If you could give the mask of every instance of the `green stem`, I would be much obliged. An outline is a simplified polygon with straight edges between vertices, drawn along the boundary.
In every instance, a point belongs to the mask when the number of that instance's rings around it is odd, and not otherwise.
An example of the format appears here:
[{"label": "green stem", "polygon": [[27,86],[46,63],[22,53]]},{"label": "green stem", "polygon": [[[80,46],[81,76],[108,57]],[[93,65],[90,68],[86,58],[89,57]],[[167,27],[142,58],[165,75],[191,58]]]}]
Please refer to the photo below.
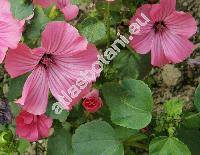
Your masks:
[{"label": "green stem", "polygon": [[39,155],[39,144],[40,143],[36,142],[35,151],[36,155]]},{"label": "green stem", "polygon": [[49,16],[50,19],[54,19],[55,17],[54,18],[55,15],[54,14],[56,10],[56,6],[53,6],[50,11]]},{"label": "green stem", "polygon": [[110,4],[108,1],[107,4],[105,16],[106,29],[107,39],[107,47],[111,46],[110,45]]}]

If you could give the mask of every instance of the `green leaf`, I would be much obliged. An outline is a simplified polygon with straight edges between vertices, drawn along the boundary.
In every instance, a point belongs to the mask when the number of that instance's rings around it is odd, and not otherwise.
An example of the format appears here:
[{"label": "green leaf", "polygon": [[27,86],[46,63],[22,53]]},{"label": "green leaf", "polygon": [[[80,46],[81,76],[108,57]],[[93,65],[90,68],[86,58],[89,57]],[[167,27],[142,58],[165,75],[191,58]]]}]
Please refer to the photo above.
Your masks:
[{"label": "green leaf", "polygon": [[80,31],[80,33],[86,37],[89,42],[94,43],[101,40],[101,39],[105,38],[106,34],[106,28],[103,22],[99,21],[97,18],[93,17],[89,17],[85,19],[84,19],[82,23],[78,25],[78,27]]},{"label": "green leaf", "polygon": [[18,146],[18,150],[20,154],[24,154],[31,145],[30,144],[27,140],[21,139],[20,138]]},{"label": "green leaf", "polygon": [[127,9],[131,10],[127,13],[130,13],[127,15],[132,16],[134,14],[137,8],[136,3],[138,2],[134,1],[131,1],[123,0],[124,7],[127,11]]},{"label": "green leaf", "polygon": [[30,24],[28,25],[27,26],[25,33],[25,40],[27,44],[31,47],[36,47],[33,45],[40,45],[36,43],[40,42],[40,39],[41,33],[46,25],[50,20],[44,13],[44,10],[42,8],[38,7],[35,10],[35,14],[33,19],[32,19]]},{"label": "green leaf", "polygon": [[200,83],[196,90],[195,94],[194,103],[198,111],[200,112]]},{"label": "green leaf", "polygon": [[119,140],[120,139],[122,141],[124,141],[131,137],[132,136],[137,134],[138,132],[138,130],[129,129],[124,127],[118,126],[115,128],[115,132]]},{"label": "green leaf", "polygon": [[176,138],[174,137],[156,137],[158,138],[153,139],[150,144],[149,149],[149,154],[152,155],[191,155],[190,151],[187,146]]},{"label": "green leaf", "polygon": [[52,111],[52,108],[53,104],[59,104],[59,102],[55,102],[55,103],[51,104],[53,103],[50,103],[49,102],[46,114],[52,118],[52,119],[56,119],[60,121],[61,122],[67,121],[66,120],[69,114],[69,112],[64,109],[63,111],[62,109],[62,112],[58,114],[57,115],[53,109]]},{"label": "green leaf", "polygon": [[74,151],[76,155],[122,155],[124,154],[123,145],[119,142],[121,141],[117,140],[115,133],[112,127],[107,123],[103,121],[93,121],[91,122],[90,122],[80,126],[75,132],[75,133],[72,138],[72,146]]},{"label": "green leaf", "polygon": [[199,129],[200,127],[200,113],[190,113],[190,114],[184,117],[183,122],[183,126],[190,129]]},{"label": "green leaf", "polygon": [[11,9],[13,14],[16,18],[20,20],[28,18],[29,16],[33,14],[33,6],[32,4],[28,4],[23,0],[9,0],[11,4]]},{"label": "green leaf", "polygon": [[153,101],[151,91],[147,85],[141,81],[132,79],[126,79],[119,83],[115,83],[113,82],[104,84],[102,89],[104,98],[109,107],[109,108],[111,112],[111,118],[112,122],[118,125],[129,128],[136,129],[140,129],[146,127],[150,122],[152,117],[151,114]]},{"label": "green leaf", "polygon": [[9,104],[11,109],[11,113],[16,117],[20,112],[21,111],[20,108],[16,103],[10,102]]},{"label": "green leaf", "polygon": [[199,155],[200,138],[200,133],[199,129],[188,129],[182,128],[180,129],[179,129],[177,133],[178,133],[178,138],[188,146],[192,154],[193,155]]},{"label": "green leaf", "polygon": [[142,56],[136,53],[131,52],[133,51],[128,51],[124,50],[123,51],[122,50],[113,61],[113,66],[116,71],[117,69],[117,72],[115,76],[115,78],[120,79],[130,78],[139,79],[137,78],[141,79],[149,73],[151,69],[150,60],[148,57],[148,55],[144,56]]},{"label": "green leaf", "polygon": [[47,150],[47,154],[50,155],[72,155],[71,139],[71,135],[69,131],[64,128],[55,128],[55,130],[52,136],[48,139]]},{"label": "green leaf", "polygon": [[8,100],[11,101],[12,101],[20,97],[22,94],[23,87],[25,82],[27,78],[27,74],[13,79],[9,79],[9,85]]}]

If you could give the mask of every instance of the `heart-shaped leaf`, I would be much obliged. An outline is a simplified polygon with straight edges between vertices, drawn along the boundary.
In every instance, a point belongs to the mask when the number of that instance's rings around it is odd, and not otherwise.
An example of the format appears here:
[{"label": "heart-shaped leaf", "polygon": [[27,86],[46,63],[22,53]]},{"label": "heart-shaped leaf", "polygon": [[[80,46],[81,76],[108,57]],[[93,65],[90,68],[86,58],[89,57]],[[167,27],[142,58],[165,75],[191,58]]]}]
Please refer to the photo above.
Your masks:
[{"label": "heart-shaped leaf", "polygon": [[158,137],[154,139],[153,139],[150,144],[149,150],[149,154],[152,155],[191,155],[190,151],[187,146],[176,138],[174,137]]},{"label": "heart-shaped leaf", "polygon": [[103,121],[93,121],[91,122],[90,122],[80,126],[76,131],[72,138],[72,146],[74,151],[76,155],[123,155],[124,153],[123,146],[120,142],[116,137],[115,133],[112,127],[107,123]]},{"label": "heart-shaped leaf", "polygon": [[151,114],[153,101],[151,91],[147,85],[143,82],[138,80],[130,79],[126,79],[119,83],[108,83],[104,84],[103,89],[103,94],[104,98],[110,109],[111,113],[111,118],[112,122],[118,125],[129,128],[135,129],[139,129],[143,128],[149,124],[151,120]]}]

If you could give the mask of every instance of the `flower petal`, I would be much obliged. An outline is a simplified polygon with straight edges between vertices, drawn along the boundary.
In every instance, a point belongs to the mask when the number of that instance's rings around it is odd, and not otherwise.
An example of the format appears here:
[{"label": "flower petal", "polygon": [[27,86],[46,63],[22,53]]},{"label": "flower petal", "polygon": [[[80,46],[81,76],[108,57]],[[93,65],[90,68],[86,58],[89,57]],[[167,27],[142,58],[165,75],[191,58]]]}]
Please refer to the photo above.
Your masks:
[{"label": "flower petal", "polygon": [[150,51],[153,39],[155,35],[156,34],[152,31],[147,34],[139,35],[134,35],[132,40],[130,42],[131,47],[135,49],[137,53],[144,54],[148,53]]},{"label": "flower petal", "polygon": [[62,11],[64,15],[66,20],[68,21],[72,20],[77,17],[78,13],[79,13],[79,9],[78,6],[70,4],[65,7],[60,10]]},{"label": "flower petal", "polygon": [[43,33],[42,34],[42,47],[46,49],[47,52],[55,55],[66,54],[66,53],[70,54],[78,51],[83,50],[87,48],[87,40],[79,35],[78,30],[69,24],[68,24],[64,22],[50,22],[46,27]]},{"label": "flower petal", "polygon": [[161,66],[165,64],[169,63],[169,62],[165,56],[161,41],[162,40],[162,36],[161,38],[160,34],[156,34],[153,41],[151,51],[151,64],[155,66]]},{"label": "flower petal", "polygon": [[[16,126],[16,134],[21,138],[27,139],[28,141],[33,142],[39,140],[38,137],[38,135],[37,124],[33,124],[32,126],[27,125],[21,126]],[[17,125],[17,122],[16,123]]]},{"label": "flower petal", "polygon": [[49,135],[49,131],[52,125],[52,121],[53,122],[51,118],[49,118],[45,115],[41,115],[39,116],[38,117],[38,125],[39,139],[48,137]]},{"label": "flower petal", "polygon": [[[74,104],[77,104],[80,99],[89,92],[90,88],[90,84],[92,81],[85,82],[87,86],[88,87],[80,88],[76,84],[77,79],[81,77],[80,72],[80,71],[91,70],[92,68],[92,64],[97,61],[97,52],[96,48],[92,45],[89,45],[87,50],[83,51],[77,52],[77,54],[66,57],[66,55],[62,55],[56,56],[54,57],[55,63],[57,65],[52,65],[49,71],[49,76],[50,74],[49,81],[50,89],[53,95],[61,104],[64,108],[70,110]],[[69,97],[71,96],[68,90],[73,86],[77,88],[79,93],[76,93],[75,97]],[[94,74],[95,78],[98,74]],[[62,97],[65,99],[69,99],[64,101]]]},{"label": "flower petal", "polygon": [[18,42],[20,41],[22,29],[21,24],[16,20],[15,20],[9,16],[5,16],[5,19],[0,19],[0,45],[2,46],[9,47],[13,49],[17,47]]},{"label": "flower petal", "polygon": [[78,92],[79,92],[77,96],[72,98],[69,92],[68,91],[73,85],[74,87],[76,83],[75,79],[71,79],[73,78],[68,76],[71,76],[66,74],[62,69],[55,66],[54,66],[50,69],[50,73],[51,75],[49,79],[50,90],[53,96],[58,100],[62,107],[68,110],[71,110],[72,106],[78,103],[84,95],[89,92],[90,86],[90,84],[87,85],[86,88],[82,89],[76,86]]},{"label": "flower petal", "polygon": [[143,5],[139,8],[137,9],[136,14],[132,17],[130,21],[130,26],[133,23],[138,23],[138,19],[139,20],[144,23],[145,19],[141,16],[141,12],[142,13],[151,21],[147,22],[148,23],[144,26],[140,26],[140,32],[136,35],[140,35],[148,33],[151,31],[153,23],[150,16],[150,12],[152,5],[148,4],[144,4],[146,5]]},{"label": "flower petal", "polygon": [[6,55],[6,52],[8,49],[9,48],[0,46],[0,63],[2,63]]},{"label": "flower petal", "polygon": [[169,31],[166,31],[162,36],[162,45],[164,50],[165,56],[166,56],[168,60],[172,61],[174,63],[178,63],[183,61],[188,57],[189,57],[192,52],[193,52],[194,46],[187,38],[174,34]]},{"label": "flower petal", "polygon": [[[21,111],[19,115],[16,118],[16,133],[19,137],[24,138],[32,142],[38,140],[38,136],[37,123],[36,125],[37,121],[36,119],[36,121],[32,120],[29,124],[26,124],[26,122],[29,122],[30,118],[34,118],[35,116],[25,111]],[[26,120],[29,119],[28,121]]]},{"label": "flower petal", "polygon": [[34,142],[39,140],[38,133],[39,135],[37,128],[37,124],[34,124],[31,126],[26,127],[29,128],[29,132],[30,130],[29,134],[27,134],[25,138],[31,142]]},{"label": "flower petal", "polygon": [[75,18],[78,14],[79,10],[78,6],[71,4],[71,1],[69,0],[56,0],[57,7],[62,11],[64,15],[66,20],[69,21]]},{"label": "flower petal", "polygon": [[10,4],[8,0],[0,0],[0,4],[1,8],[0,11],[0,16],[5,13],[7,14],[11,14],[10,8]]},{"label": "flower petal", "polygon": [[184,36],[188,38],[189,38],[196,33],[197,29],[197,24],[195,20],[192,16],[192,15],[188,13],[180,12],[174,11],[176,12],[174,12],[169,16],[165,19],[165,23],[168,29],[169,27],[170,31],[176,34]]},{"label": "flower petal", "polygon": [[23,109],[30,113],[34,114],[35,115],[39,115],[45,113],[48,101],[48,91],[49,87],[48,83],[48,79],[46,71],[43,67],[38,66],[32,73],[28,78],[25,83],[22,94],[22,97],[18,100],[15,102],[21,104]]},{"label": "flower petal", "polygon": [[164,8],[166,12],[173,13],[171,12],[175,11],[176,5],[176,0],[160,0],[160,4],[163,6],[163,10]]},{"label": "flower petal", "polygon": [[152,5],[152,8],[150,12],[150,13],[151,18],[154,22],[159,21],[165,20],[164,19],[175,11],[176,1],[177,0],[160,0],[160,4],[156,4]]},{"label": "flower petal", "polygon": [[12,77],[16,77],[26,73],[32,70],[38,63],[42,56],[42,53],[37,52],[37,54],[33,54],[31,51],[31,49],[24,44],[19,44],[17,48],[13,50],[9,50],[6,57],[5,62],[5,67],[7,71],[11,76]]},{"label": "flower petal", "polygon": [[92,69],[92,64],[96,62],[98,60],[97,55],[98,55],[98,51],[96,47],[92,44],[89,44],[87,48],[87,50],[83,50],[77,51],[77,52],[70,55],[69,54],[57,55],[54,56],[54,60],[58,66],[62,67],[63,71],[69,74],[67,75],[71,75],[71,78],[74,79],[79,77],[80,75],[80,71],[84,71],[87,70]]}]

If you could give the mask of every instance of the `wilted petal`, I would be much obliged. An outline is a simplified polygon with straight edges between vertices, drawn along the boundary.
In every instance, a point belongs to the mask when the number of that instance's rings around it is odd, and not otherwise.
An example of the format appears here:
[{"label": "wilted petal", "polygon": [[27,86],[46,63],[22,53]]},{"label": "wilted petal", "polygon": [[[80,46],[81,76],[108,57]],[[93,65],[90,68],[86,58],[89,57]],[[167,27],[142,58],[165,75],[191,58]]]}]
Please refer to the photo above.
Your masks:
[{"label": "wilted petal", "polygon": [[[16,118],[16,134],[20,137],[26,139],[31,142],[37,141],[42,138],[45,138],[49,136],[49,131],[51,127],[52,123],[52,119],[47,117],[46,115],[34,115],[25,111],[21,111],[19,115]],[[31,122],[29,118],[33,118]],[[29,119],[28,121],[26,120]],[[29,122],[28,124],[26,123]]]},{"label": "wilted petal", "polygon": [[52,121],[53,122],[51,118],[49,118],[45,115],[40,115],[40,117],[38,119],[38,126],[39,138],[45,138],[49,136],[49,129],[50,129],[52,125]]}]

